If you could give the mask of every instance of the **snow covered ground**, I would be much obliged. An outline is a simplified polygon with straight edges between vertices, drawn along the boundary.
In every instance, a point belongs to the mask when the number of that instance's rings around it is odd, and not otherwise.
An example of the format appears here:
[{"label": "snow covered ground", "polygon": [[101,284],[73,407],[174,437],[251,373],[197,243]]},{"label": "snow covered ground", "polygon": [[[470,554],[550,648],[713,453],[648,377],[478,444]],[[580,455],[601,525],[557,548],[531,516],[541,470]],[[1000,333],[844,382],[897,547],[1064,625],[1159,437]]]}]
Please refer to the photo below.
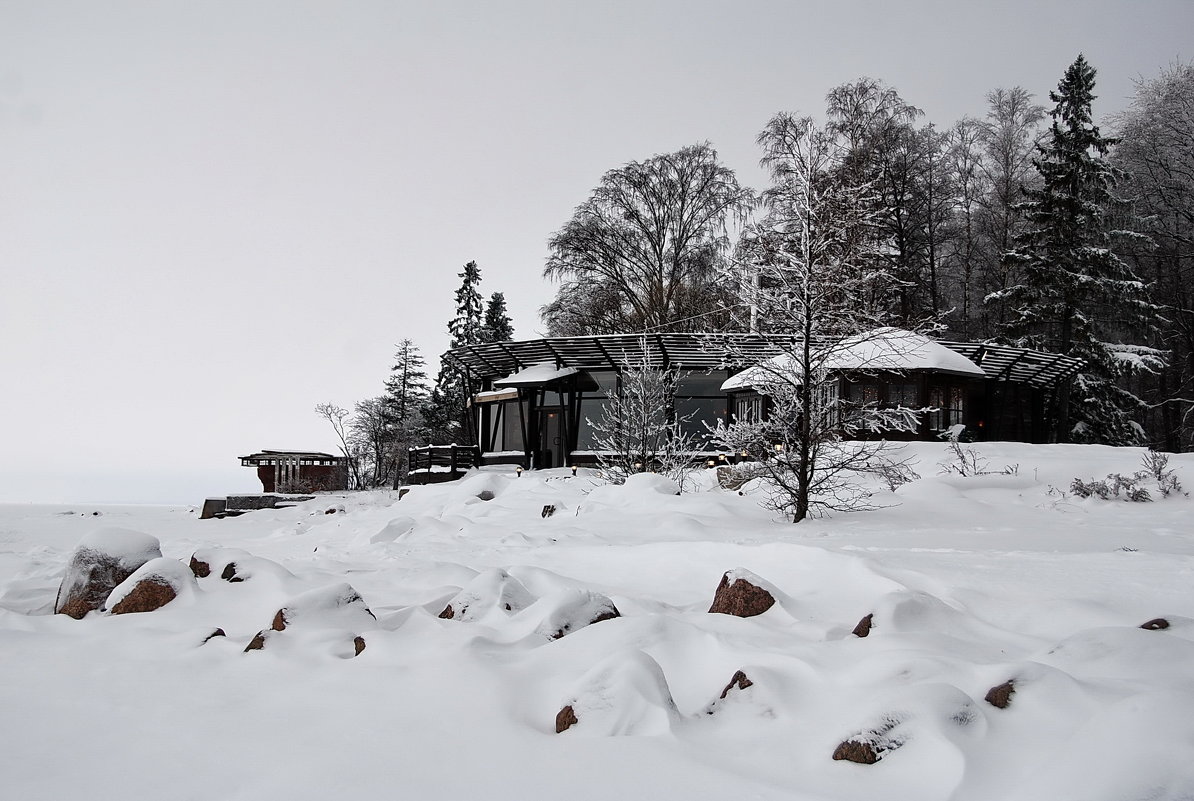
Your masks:
[{"label": "snow covered ground", "polygon": [[[1194,501],[1180,494],[1145,503],[1068,496],[1070,481],[1138,471],[1142,450],[1080,446],[978,445],[992,470],[1017,464],[1015,475],[942,476],[943,444],[907,445],[923,478],[878,497],[891,507],[789,525],[702,471],[696,490],[677,497],[651,476],[624,487],[598,486],[585,472],[489,473],[409,492],[325,496],[297,507],[200,522],[195,508],[0,506],[0,774],[5,798],[323,799],[328,797],[451,799],[985,799],[1116,801],[1194,799]],[[211,571],[155,612],[116,615],[93,612],[81,620],[50,614],[67,564],[80,540],[103,541],[111,527],[151,534],[166,557],[188,562],[196,551]],[[754,618],[707,613],[724,571],[771,588],[777,603]],[[850,738],[868,741],[882,758],[872,765],[831,758]],[[984,700],[988,690],[1010,680],[1015,692],[1002,710]],[[1194,489],[1194,456],[1171,460],[1186,490]],[[577,723],[557,735],[557,716],[568,705]],[[874,626],[864,639],[851,632],[870,613]],[[749,680],[719,696],[739,669]],[[1156,617],[1170,623],[1163,631],[1139,628]],[[613,605],[621,616],[585,625]],[[244,651],[260,631],[264,648]]]}]

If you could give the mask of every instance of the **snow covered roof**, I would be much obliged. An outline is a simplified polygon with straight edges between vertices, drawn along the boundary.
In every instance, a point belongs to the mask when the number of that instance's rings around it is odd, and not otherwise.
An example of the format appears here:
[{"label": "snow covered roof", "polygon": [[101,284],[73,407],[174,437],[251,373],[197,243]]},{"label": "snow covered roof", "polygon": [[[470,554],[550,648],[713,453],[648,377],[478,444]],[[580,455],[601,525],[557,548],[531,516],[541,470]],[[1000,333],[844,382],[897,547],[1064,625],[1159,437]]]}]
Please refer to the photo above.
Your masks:
[{"label": "snow covered roof", "polygon": [[554,362],[541,362],[506,376],[493,382],[495,387],[542,386],[560,379],[575,375],[581,371],[574,367],[558,368]]},{"label": "snow covered roof", "polygon": [[[656,366],[694,370],[727,368],[725,343],[732,342],[734,351],[742,361],[735,365],[740,368],[756,364],[791,348],[794,337],[782,334],[661,332],[649,334],[622,334],[543,338],[461,346],[444,354],[444,361],[474,379],[499,379],[508,374],[518,374],[524,366],[547,362],[577,368],[582,371],[613,370],[628,359],[648,355]],[[940,340],[935,343],[965,357],[980,368],[989,379],[1022,383],[1037,387],[1051,387],[1067,379],[1082,369],[1083,361],[1072,357],[992,343]]]},{"label": "snow covered roof", "polygon": [[[885,327],[844,339],[837,346],[824,346],[824,369],[835,372],[868,371],[929,372],[978,377],[986,377],[984,370],[965,356],[918,333],[896,328]],[[781,353],[730,378],[721,385],[723,392],[750,388],[777,376],[790,376],[800,371],[791,354]]]}]

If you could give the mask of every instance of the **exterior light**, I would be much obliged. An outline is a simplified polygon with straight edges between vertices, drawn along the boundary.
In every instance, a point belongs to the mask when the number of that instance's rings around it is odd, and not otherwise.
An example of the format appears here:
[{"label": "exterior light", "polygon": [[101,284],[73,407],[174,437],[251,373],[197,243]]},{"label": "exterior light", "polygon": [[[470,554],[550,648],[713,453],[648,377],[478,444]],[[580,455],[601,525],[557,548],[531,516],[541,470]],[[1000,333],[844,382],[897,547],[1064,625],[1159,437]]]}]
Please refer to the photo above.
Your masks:
[{"label": "exterior light", "polygon": [[781,443],[777,443],[774,445],[774,449],[777,454],[780,454],[784,452],[784,445]]},{"label": "exterior light", "polygon": [[717,461],[720,463],[724,463],[728,460],[726,454],[722,453],[717,455]]},{"label": "exterior light", "polygon": [[521,476],[523,472],[523,468],[520,464],[516,469],[516,471],[517,477],[521,477]]},{"label": "exterior light", "polygon": [[575,477],[577,473],[577,467],[578,466],[575,465],[571,466],[571,472],[573,477]]},{"label": "exterior light", "polygon": [[633,465],[636,471],[641,472],[643,467],[643,463],[640,461],[636,461]]},{"label": "exterior light", "polygon": [[711,468],[716,467],[717,461],[711,458],[706,461],[706,467]]}]

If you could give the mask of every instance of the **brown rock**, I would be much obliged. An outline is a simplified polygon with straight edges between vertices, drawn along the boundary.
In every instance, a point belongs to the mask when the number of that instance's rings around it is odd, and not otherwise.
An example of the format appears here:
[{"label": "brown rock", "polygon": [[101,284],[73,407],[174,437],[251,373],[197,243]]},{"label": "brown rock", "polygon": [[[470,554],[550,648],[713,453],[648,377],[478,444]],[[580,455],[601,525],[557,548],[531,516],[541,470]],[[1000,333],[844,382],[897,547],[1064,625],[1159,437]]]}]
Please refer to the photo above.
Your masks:
[{"label": "brown rock", "polygon": [[439,619],[445,619],[450,620],[455,618],[455,612],[452,605],[448,604],[441,612],[438,616]]},{"label": "brown rock", "polygon": [[149,612],[164,606],[177,597],[176,589],[166,581],[156,576],[147,576],[139,581],[127,595],[114,605],[110,611],[112,615]]},{"label": "brown rock", "polygon": [[244,650],[245,653],[255,650],[261,650],[264,648],[265,640],[265,632],[262,631],[257,633],[249,643]]},{"label": "brown rock", "polygon": [[149,559],[124,561],[120,557],[82,545],[73,554],[69,563],[55,603],[55,613],[67,615],[75,619],[81,619],[89,612],[102,608],[109,594]]},{"label": "brown rock", "polygon": [[555,726],[555,730],[558,735],[579,722],[572,705],[565,705],[556,716]]},{"label": "brown rock", "polygon": [[739,690],[744,690],[754,684],[742,670],[737,670],[733,676],[721,693],[720,699],[725,699],[731,690],[735,688]]},{"label": "brown rock", "polygon": [[776,601],[769,591],[753,584],[743,578],[737,578],[731,585],[728,571],[722,578],[717,589],[713,603],[708,611],[712,613],[728,614],[740,617],[750,617],[765,613]]},{"label": "brown rock", "polygon": [[204,561],[198,559],[193,554],[188,565],[196,578],[204,578],[209,576],[211,572],[210,564]]},{"label": "brown rock", "polygon": [[1139,627],[1146,630],[1163,630],[1169,628],[1170,624],[1165,618],[1157,618],[1146,622]]},{"label": "brown rock", "polygon": [[366,643],[363,637],[358,635],[354,639],[355,656],[359,656],[366,647]]},{"label": "brown rock", "polygon": [[217,628],[212,632],[208,636],[204,638],[203,643],[205,643],[216,637],[226,637],[226,634],[222,628]]},{"label": "brown rock", "polygon": [[843,742],[836,748],[832,756],[833,760],[844,760],[862,764],[874,764],[878,762],[880,757],[872,744],[864,741],[851,739]]},{"label": "brown rock", "polygon": [[541,518],[548,518],[552,516],[556,511],[556,506],[551,504],[543,506],[541,514]]},{"label": "brown rock", "polygon": [[853,634],[858,637],[863,638],[868,636],[872,627],[873,621],[873,613],[871,613],[862,618],[853,630]]},{"label": "brown rock", "polygon": [[237,574],[237,567],[235,562],[229,562],[225,567],[221,574],[221,579],[234,583],[243,582],[245,579]]},{"label": "brown rock", "polygon": [[1003,709],[1009,706],[1011,697],[1015,691],[1014,682],[1011,680],[991,688],[987,693],[984,700],[997,708]]},{"label": "brown rock", "polygon": [[286,628],[286,622],[285,609],[280,609],[275,615],[271,624],[271,629],[275,631],[284,631]]}]

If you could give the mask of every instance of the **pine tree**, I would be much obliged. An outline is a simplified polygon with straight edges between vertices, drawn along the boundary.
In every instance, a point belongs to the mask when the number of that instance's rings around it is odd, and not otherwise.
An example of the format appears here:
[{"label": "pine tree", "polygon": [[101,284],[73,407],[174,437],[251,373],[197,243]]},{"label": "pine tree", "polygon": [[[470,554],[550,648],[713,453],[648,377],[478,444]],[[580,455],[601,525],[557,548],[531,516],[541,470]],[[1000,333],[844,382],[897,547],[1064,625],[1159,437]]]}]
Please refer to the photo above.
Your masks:
[{"label": "pine tree", "polygon": [[481,280],[480,269],[475,261],[469,261],[458,275],[463,281],[455,294],[456,313],[454,318],[447,325],[452,338],[450,347],[455,348],[464,345],[475,344],[482,341],[483,319],[482,298],[477,288]]},{"label": "pine tree", "polygon": [[483,342],[503,342],[512,340],[514,332],[512,321],[508,314],[504,293],[495,292],[491,295],[485,310],[482,337]]},{"label": "pine tree", "polygon": [[408,450],[424,436],[423,414],[428,398],[427,377],[424,360],[418,347],[409,339],[404,339],[399,342],[395,356],[395,363],[387,380],[385,397],[387,421],[390,433],[390,464],[393,473],[400,481],[408,468]]},{"label": "pine tree", "polygon": [[1086,366],[1069,391],[1061,391],[1051,413],[1059,440],[1131,445],[1139,440],[1139,428],[1130,418],[1142,402],[1116,384],[1130,358],[1139,356],[1138,348],[1108,341],[1138,334],[1148,323],[1151,311],[1142,281],[1110,249],[1112,234],[1108,218],[1117,203],[1113,195],[1115,174],[1105,157],[1116,140],[1102,136],[1090,115],[1096,71],[1079,55],[1049,98],[1056,104],[1051,114],[1053,122],[1033,161],[1041,180],[1039,188],[1030,189],[1020,207],[1027,224],[1004,259],[1019,270],[1019,283],[988,296],[989,301],[1006,303],[1010,314],[1001,336],[1019,345],[1041,348],[1084,359]]}]

